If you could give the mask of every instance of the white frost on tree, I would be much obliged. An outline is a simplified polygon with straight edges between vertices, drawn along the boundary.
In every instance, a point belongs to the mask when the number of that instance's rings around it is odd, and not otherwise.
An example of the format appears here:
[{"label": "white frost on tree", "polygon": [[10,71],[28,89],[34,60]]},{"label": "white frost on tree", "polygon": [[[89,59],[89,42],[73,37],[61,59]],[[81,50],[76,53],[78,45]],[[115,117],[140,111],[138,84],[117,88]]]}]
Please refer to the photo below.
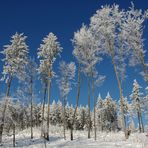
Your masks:
[{"label": "white frost on tree", "polygon": [[66,125],[65,112],[65,108],[67,96],[70,91],[72,88],[72,84],[74,83],[74,79],[76,70],[76,67],[74,62],[67,63],[63,61],[61,62],[60,63],[59,68],[60,76],[58,82],[57,80],[59,87],[61,99],[63,100],[63,123],[64,135],[64,139],[66,139],[65,130]]},{"label": "white frost on tree", "polygon": [[[59,55],[62,50],[62,46],[61,48],[59,41],[58,43],[57,38],[53,33],[49,33],[49,35],[43,39],[43,42],[38,49],[38,57],[40,60],[39,71],[41,78],[41,79],[46,86],[47,84],[48,90],[48,110],[47,127],[47,131],[45,136],[48,141],[49,139],[49,121],[50,117],[49,119],[50,109],[50,95],[51,79],[52,79],[54,75],[53,68],[53,63],[55,62],[57,55]],[[45,104],[45,101],[44,102]]]},{"label": "white frost on tree", "polygon": [[136,111],[138,119],[139,129],[140,132],[144,132],[144,128],[142,116],[142,109],[141,105],[142,93],[140,91],[141,86],[140,86],[136,80],[134,80],[133,84],[133,88],[131,96],[130,96],[132,100],[132,105],[134,110]]},{"label": "white frost on tree", "polygon": [[27,45],[26,44],[26,40],[27,36],[23,36],[25,35],[22,33],[20,34],[16,33],[16,34],[12,36],[11,43],[10,45],[5,45],[4,47],[4,51],[3,49],[2,54],[6,57],[3,59],[4,63],[3,70],[3,74],[7,81],[12,75],[12,77],[15,76],[19,78],[20,80],[21,78],[21,74],[25,72],[25,65],[27,64],[28,58],[28,54],[29,50]]},{"label": "white frost on tree", "polygon": [[60,76],[58,82],[57,80],[59,87],[60,93],[62,98],[66,97],[72,88],[72,84],[74,83],[74,79],[76,70],[76,66],[74,62],[67,63],[63,61],[61,62],[60,63],[59,68]]}]

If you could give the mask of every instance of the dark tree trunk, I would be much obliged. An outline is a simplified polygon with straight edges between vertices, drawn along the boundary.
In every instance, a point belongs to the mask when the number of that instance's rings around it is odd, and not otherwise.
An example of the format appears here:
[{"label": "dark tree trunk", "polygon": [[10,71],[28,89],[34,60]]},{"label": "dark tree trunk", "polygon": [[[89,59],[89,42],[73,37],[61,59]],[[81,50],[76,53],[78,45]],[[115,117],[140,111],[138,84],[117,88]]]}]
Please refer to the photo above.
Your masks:
[{"label": "dark tree trunk", "polygon": [[31,102],[31,139],[33,139],[33,81],[31,80],[30,84],[30,88]]},{"label": "dark tree trunk", "polygon": [[114,67],[114,71],[115,73],[118,85],[120,96],[120,102],[121,106],[120,104],[121,108],[121,112],[122,122],[123,127],[122,128],[125,134],[125,138],[127,138],[127,135],[125,123],[124,113],[124,109],[123,105],[124,101],[123,96],[121,84],[118,74],[116,65],[114,60],[114,56],[112,54],[112,62]]},{"label": "dark tree trunk", "polygon": [[140,114],[138,110],[137,113],[138,118],[139,130],[141,134],[141,125],[140,118]]},{"label": "dark tree trunk", "polygon": [[50,117],[49,118],[50,114],[50,92],[51,84],[51,80],[49,78],[48,83],[48,106],[47,119],[47,129],[46,138],[49,142],[49,129]]},{"label": "dark tree trunk", "polygon": [[65,141],[66,139],[65,128],[66,124],[65,115],[65,109],[66,101],[64,97],[63,99],[63,134]]},{"label": "dark tree trunk", "polygon": [[73,127],[75,122],[75,118],[78,106],[80,94],[80,65],[79,63],[78,70],[78,77],[77,90],[76,102],[76,106],[74,112],[72,123],[71,128],[71,135],[70,133],[71,137],[71,140],[73,140]]},{"label": "dark tree trunk", "polygon": [[2,112],[2,117],[0,127],[0,143],[2,143],[2,137],[4,125],[5,119],[5,114],[7,107],[8,99],[10,91],[11,84],[12,80],[12,75],[10,75],[10,77],[7,83],[7,87],[5,100],[3,101],[5,101],[4,108]]},{"label": "dark tree trunk", "polygon": [[15,147],[15,123],[13,126],[13,147]]},{"label": "dark tree trunk", "polygon": [[142,115],[140,115],[141,119],[142,131],[144,134],[144,126],[142,118]]},{"label": "dark tree trunk", "polygon": [[[47,83],[45,84],[44,93],[43,104],[42,108],[43,106],[42,111],[42,124],[41,122],[42,126],[43,129],[44,119],[45,105],[46,96],[47,88]],[[41,133],[41,137],[45,135],[44,134],[42,130]],[[45,138],[45,137],[44,136],[44,138]]]},{"label": "dark tree trunk", "polygon": [[91,122],[90,109],[90,78],[88,78],[88,116],[89,120],[88,123],[89,121],[88,126],[88,138],[90,138],[90,134],[91,126]]},{"label": "dark tree trunk", "polygon": [[70,130],[71,140],[73,140],[73,130],[72,126]]},{"label": "dark tree trunk", "polygon": [[95,91],[94,84],[94,76],[92,71],[92,97],[94,101],[94,138],[96,141],[96,101],[94,91]]},{"label": "dark tree trunk", "polygon": [[139,101],[139,113],[141,124],[141,130],[144,134],[144,126],[142,118],[142,113],[140,103]]}]

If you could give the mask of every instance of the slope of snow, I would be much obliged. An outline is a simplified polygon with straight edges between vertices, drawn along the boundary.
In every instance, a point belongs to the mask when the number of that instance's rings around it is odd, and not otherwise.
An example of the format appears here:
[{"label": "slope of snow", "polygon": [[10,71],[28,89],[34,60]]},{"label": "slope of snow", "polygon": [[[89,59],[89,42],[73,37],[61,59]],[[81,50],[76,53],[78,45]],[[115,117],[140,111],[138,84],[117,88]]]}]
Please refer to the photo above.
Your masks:
[{"label": "slope of snow", "polygon": [[[60,147],[69,148],[98,148],[96,147],[103,148],[148,148],[148,137],[145,136],[145,134],[141,134],[137,133],[131,134],[130,138],[127,140],[125,140],[123,132],[113,133],[102,133],[98,132],[97,135],[97,140],[95,141],[93,137],[93,132],[91,133],[92,137],[93,138],[87,139],[87,131],[74,131],[74,138],[76,138],[72,141],[70,141],[70,135],[69,137],[70,132],[68,130],[66,134],[67,138],[66,140],[63,139],[62,130],[61,128],[57,127],[51,127],[50,130],[50,141],[48,142],[43,139],[40,137],[41,133],[39,128],[35,128],[34,131],[34,138],[32,141],[30,138],[30,129],[27,129],[16,134],[16,147],[25,148],[46,148],[44,147],[51,148],[62,148]],[[12,147],[12,136],[5,136],[3,142],[3,146],[1,147]]]}]

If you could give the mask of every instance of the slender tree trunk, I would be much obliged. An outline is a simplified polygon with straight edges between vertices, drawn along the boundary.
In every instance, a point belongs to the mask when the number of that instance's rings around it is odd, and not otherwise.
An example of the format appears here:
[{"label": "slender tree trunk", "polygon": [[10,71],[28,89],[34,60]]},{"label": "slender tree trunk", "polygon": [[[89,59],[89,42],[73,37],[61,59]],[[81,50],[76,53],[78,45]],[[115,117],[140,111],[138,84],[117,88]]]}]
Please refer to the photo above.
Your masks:
[{"label": "slender tree trunk", "polygon": [[126,116],[124,114],[124,119],[125,127],[127,127]]},{"label": "slender tree trunk", "polygon": [[30,86],[30,90],[31,100],[31,139],[33,139],[33,81],[31,80]]},{"label": "slender tree trunk", "polygon": [[89,118],[88,129],[88,138],[90,138],[90,134],[91,126],[91,122],[90,109],[90,78],[88,76],[88,114]]},{"label": "slender tree trunk", "polygon": [[114,59],[114,57],[112,54],[112,64],[113,64],[116,77],[118,85],[120,96],[121,110],[122,124],[123,127],[122,128],[125,134],[126,139],[127,138],[127,134],[126,129],[124,115],[124,110],[123,103],[124,103],[122,89],[120,80],[118,74],[116,66]]},{"label": "slender tree trunk", "polygon": [[22,116],[22,120],[20,120],[21,126],[21,130],[25,129],[24,128],[24,105],[23,107],[23,111]]},{"label": "slender tree trunk", "polygon": [[47,120],[47,131],[46,135],[48,136],[46,138],[49,142],[49,129],[50,117],[49,118],[50,114],[50,91],[51,85],[51,81],[52,80],[48,79],[48,107]]},{"label": "slender tree trunk", "polygon": [[70,132],[71,140],[73,140],[73,130],[71,126]]},{"label": "slender tree trunk", "polygon": [[2,112],[2,117],[0,127],[0,143],[2,143],[2,137],[4,125],[5,119],[5,114],[7,107],[8,99],[10,91],[11,84],[12,80],[12,75],[10,75],[10,77],[7,83],[7,87],[5,101],[4,99],[5,104],[4,102],[4,108]]},{"label": "slender tree trunk", "polygon": [[10,132],[10,130],[12,126],[12,124],[11,122],[8,128],[8,135]]},{"label": "slender tree trunk", "polygon": [[141,134],[141,127],[140,116],[139,111],[137,111],[138,120],[139,126],[139,130]]},{"label": "slender tree trunk", "polygon": [[15,147],[15,124],[13,124],[13,147]]},{"label": "slender tree trunk", "polygon": [[76,102],[76,106],[74,112],[72,123],[71,128],[71,140],[73,140],[73,127],[75,122],[75,118],[78,106],[80,94],[80,65],[79,63],[78,70],[78,77],[77,90]]},{"label": "slender tree trunk", "polygon": [[[45,88],[44,88],[44,98],[43,98],[43,106],[42,106],[42,131],[41,131],[41,136],[43,136],[43,134],[45,134],[45,133],[43,133],[43,126],[44,126],[45,99],[46,100],[47,84],[45,84]],[[44,137],[44,138],[46,138]],[[45,131],[44,131],[45,132]],[[44,135],[45,136],[45,135]]]},{"label": "slender tree trunk", "polygon": [[92,73],[92,97],[94,101],[94,138],[96,141],[96,101],[94,93],[94,88],[95,90],[94,85],[94,80],[93,71]]},{"label": "slender tree trunk", "polygon": [[123,98],[124,100],[123,95],[122,88],[120,80],[118,74],[116,64],[114,58],[114,53],[115,55],[114,50],[114,49],[111,44],[109,40],[110,57],[111,55],[112,62],[114,69],[114,70],[116,77],[118,85],[120,95],[120,99],[121,107],[120,105],[121,110],[122,124],[123,128],[122,126],[122,130],[123,130],[125,134],[125,138],[127,139],[127,134],[124,118],[124,109],[123,105],[124,101]]},{"label": "slender tree trunk", "polygon": [[140,124],[139,128],[140,132],[143,132],[144,134],[144,126],[142,118],[142,113],[140,104],[140,100],[138,100],[138,113],[137,111],[138,115],[138,120]]},{"label": "slender tree trunk", "polygon": [[100,129],[103,133],[103,129],[102,120],[102,112],[100,115],[100,123],[101,129]]},{"label": "slender tree trunk", "polygon": [[66,101],[64,97],[63,99],[63,134],[65,141],[66,139],[65,128],[66,124],[65,115],[65,109]]},{"label": "slender tree trunk", "polygon": [[141,126],[140,125],[141,128],[141,132],[145,133],[144,132],[144,126],[142,118],[142,114],[140,105],[140,101],[139,103],[139,109],[138,113],[139,111],[139,116],[138,120],[140,120]]},{"label": "slender tree trunk", "polygon": [[139,103],[139,113],[141,125],[141,130],[144,134],[144,126],[142,118],[142,113],[140,105],[140,101]]},{"label": "slender tree trunk", "polygon": [[142,129],[143,134],[144,132],[144,126],[142,118],[142,114],[140,114],[141,121]]}]

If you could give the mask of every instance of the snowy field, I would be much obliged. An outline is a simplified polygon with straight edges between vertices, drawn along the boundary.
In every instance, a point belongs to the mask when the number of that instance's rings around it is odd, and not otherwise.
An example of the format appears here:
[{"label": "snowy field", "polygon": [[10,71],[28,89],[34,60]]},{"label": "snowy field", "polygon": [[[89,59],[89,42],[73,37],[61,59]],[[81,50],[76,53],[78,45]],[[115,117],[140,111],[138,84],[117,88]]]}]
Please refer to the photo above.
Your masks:
[{"label": "snowy field", "polygon": [[[148,148],[148,137],[145,135],[147,134],[138,134],[140,133],[131,134],[130,138],[127,140],[125,140],[124,135],[122,132],[114,133],[97,133],[97,140],[95,141],[93,137],[91,139],[87,139],[87,131],[75,131],[74,134],[74,138],[76,138],[72,141],[70,141],[69,131],[68,130],[66,134],[67,138],[66,140],[63,139],[62,130],[63,129],[52,127],[50,133],[50,140],[49,142],[45,142],[40,136],[41,133],[39,128],[34,129],[34,138],[32,141],[30,138],[30,129],[25,130],[18,133],[17,132],[16,139],[16,147],[18,147],[23,148],[21,147],[27,148],[25,147],[32,148],[46,148],[44,147],[51,148],[62,148],[60,147],[69,148],[115,148]],[[12,147],[12,137],[11,135],[9,136],[5,136],[3,142],[3,146],[1,146],[5,148],[9,147]],[[93,136],[93,133],[90,134]]]}]

